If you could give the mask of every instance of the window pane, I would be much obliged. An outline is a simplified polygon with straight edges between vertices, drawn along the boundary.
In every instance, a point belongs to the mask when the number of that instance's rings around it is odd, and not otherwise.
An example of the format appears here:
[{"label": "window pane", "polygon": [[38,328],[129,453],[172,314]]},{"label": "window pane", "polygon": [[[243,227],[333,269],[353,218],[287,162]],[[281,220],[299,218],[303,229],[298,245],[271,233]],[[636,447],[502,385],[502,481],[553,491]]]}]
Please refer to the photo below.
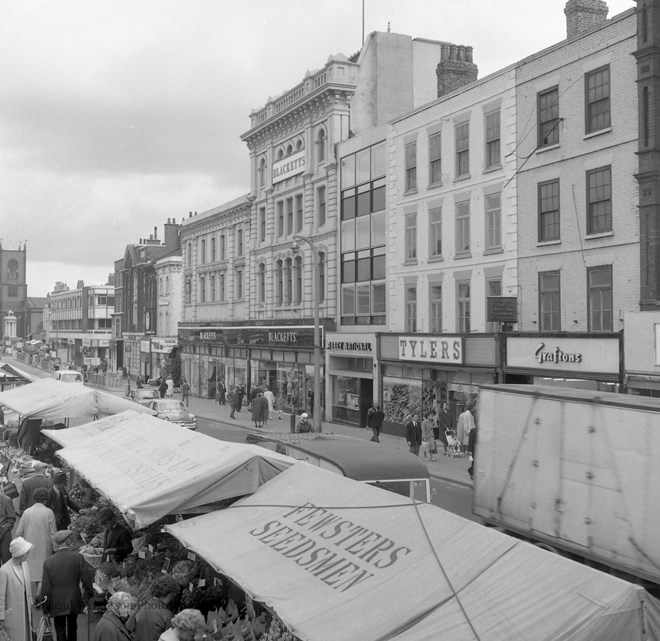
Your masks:
[{"label": "window pane", "polygon": [[357,281],[360,282],[371,280],[371,258],[367,257],[358,259],[357,264]]},{"label": "window pane", "polygon": [[342,315],[355,315],[355,293],[354,284],[349,286],[342,286]]},{"label": "window pane", "polygon": [[372,283],[372,314],[376,315],[385,314],[386,312],[385,283]]},{"label": "window pane", "polygon": [[538,143],[539,147],[555,145],[559,143],[559,119],[558,88],[554,88],[539,95],[538,100]]},{"label": "window pane", "polygon": [[386,277],[386,258],[384,254],[380,255],[377,255],[372,258],[372,279],[377,280],[382,279]]},{"label": "window pane", "polygon": [[346,189],[355,185],[355,154],[341,159],[341,185],[342,189]]},{"label": "window pane", "polygon": [[357,152],[356,171],[356,182],[358,185],[370,180],[370,149],[365,149],[358,153]]},{"label": "window pane", "polygon": [[370,315],[370,284],[357,286],[356,296],[357,310],[356,310],[358,315]]},{"label": "window pane", "polygon": [[371,238],[372,246],[385,245],[385,213],[380,214],[375,214],[370,217],[372,227],[371,234],[372,234]]},{"label": "window pane", "polygon": [[371,247],[370,231],[371,223],[370,217],[364,217],[356,219],[356,248],[359,249]]},{"label": "window pane", "polygon": [[350,283],[355,282],[355,260],[344,259],[342,263],[342,283]]},{"label": "window pane", "polygon": [[353,190],[344,195],[342,199],[342,220],[348,220],[354,218],[356,214],[356,199]]},{"label": "window pane", "polygon": [[501,248],[501,199],[500,194],[494,194],[486,197],[486,249]]},{"label": "window pane", "polygon": [[386,162],[385,143],[381,143],[371,148],[371,178],[374,179],[385,175],[386,171]]},{"label": "window pane", "polygon": [[375,212],[383,211],[386,206],[386,189],[384,185],[379,187],[374,188],[372,194],[372,211]]},{"label": "window pane", "polygon": [[587,173],[588,207],[588,233],[599,233],[612,231],[611,174],[610,166],[592,171]]},{"label": "window pane", "polygon": [[371,211],[371,193],[369,189],[369,185],[358,188],[357,207],[357,216],[361,216],[368,215]]},{"label": "window pane", "polygon": [[353,251],[355,248],[355,220],[350,220],[342,222],[341,233],[341,248],[342,252]]},{"label": "window pane", "polygon": [[560,200],[559,181],[554,181],[545,183],[539,185],[539,241],[560,240]]}]

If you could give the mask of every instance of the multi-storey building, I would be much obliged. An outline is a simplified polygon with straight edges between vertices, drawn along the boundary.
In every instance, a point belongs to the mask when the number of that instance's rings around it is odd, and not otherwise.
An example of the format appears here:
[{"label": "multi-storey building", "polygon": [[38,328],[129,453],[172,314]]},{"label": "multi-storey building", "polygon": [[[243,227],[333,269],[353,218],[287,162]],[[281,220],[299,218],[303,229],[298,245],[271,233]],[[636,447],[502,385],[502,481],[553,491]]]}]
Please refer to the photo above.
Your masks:
[{"label": "multi-storey building", "polygon": [[[159,290],[155,264],[158,260],[180,253],[179,226],[174,219],[168,219],[164,227],[164,241],[158,240],[156,227],[148,239],[141,239],[137,245],[127,245],[123,259],[115,261],[116,307],[112,319],[111,368],[125,369],[129,376],[149,379],[160,375],[163,369],[168,369],[168,357],[174,342],[172,337],[159,335]],[[151,339],[161,339],[157,343],[155,349]]]},{"label": "multi-storey building", "polygon": [[87,364],[98,364],[108,357],[115,300],[115,289],[112,284],[89,286],[85,286],[83,281],[78,281],[76,288],[71,289],[60,283],[48,297],[49,318],[48,339],[62,366],[72,364],[80,368]]}]

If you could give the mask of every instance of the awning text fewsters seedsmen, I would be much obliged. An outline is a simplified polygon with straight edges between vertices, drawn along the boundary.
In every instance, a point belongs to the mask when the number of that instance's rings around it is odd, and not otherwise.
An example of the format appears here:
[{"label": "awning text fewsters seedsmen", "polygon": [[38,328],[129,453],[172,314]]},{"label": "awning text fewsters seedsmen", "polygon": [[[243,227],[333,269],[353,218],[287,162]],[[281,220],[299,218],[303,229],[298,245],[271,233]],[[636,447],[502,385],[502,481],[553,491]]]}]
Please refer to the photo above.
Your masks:
[{"label": "awning text fewsters seedsmen", "polygon": [[412,551],[408,546],[399,545],[391,539],[311,503],[307,503],[283,514],[281,518],[267,522],[259,529],[250,530],[250,534],[266,545],[336,590],[344,592],[364,581],[374,577],[378,571],[390,567]]}]

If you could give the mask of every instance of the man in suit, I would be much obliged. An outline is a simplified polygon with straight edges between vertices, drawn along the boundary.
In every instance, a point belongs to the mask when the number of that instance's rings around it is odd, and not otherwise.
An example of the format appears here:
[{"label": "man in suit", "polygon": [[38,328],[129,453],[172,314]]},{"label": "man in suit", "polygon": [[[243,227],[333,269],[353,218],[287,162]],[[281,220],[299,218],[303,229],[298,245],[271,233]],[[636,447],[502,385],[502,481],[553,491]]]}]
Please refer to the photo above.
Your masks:
[{"label": "man in suit", "polygon": [[[46,599],[42,607],[42,612],[53,617],[57,641],[77,641],[77,616],[83,609],[86,600],[93,595],[92,576],[93,571],[78,551],[72,551],[69,546],[74,532],[67,530],[59,530],[53,538],[56,549],[55,553],[44,561],[41,591],[39,601]],[[85,601],[80,589],[81,582],[85,595]]]},{"label": "man in suit", "polygon": [[2,565],[11,558],[10,547],[10,543],[12,539],[12,531],[17,519],[12,499],[7,496],[0,489],[0,558]]},{"label": "man in suit", "polygon": [[421,425],[416,414],[413,414],[405,425],[405,437],[411,453],[415,454],[417,457],[419,454],[420,448],[422,441],[422,434]]},{"label": "man in suit", "polygon": [[105,528],[104,535],[104,543],[103,560],[111,560],[117,563],[121,563],[132,551],[132,536],[128,529],[119,523],[118,523],[114,512],[111,507],[106,506],[99,511],[98,518],[101,525]]},{"label": "man in suit", "polygon": [[50,478],[45,475],[47,464],[38,460],[34,460],[33,465],[36,474],[24,480],[20,493],[19,506],[21,513],[34,504],[33,494],[36,489],[41,487],[49,490],[52,484]]},{"label": "man in suit", "polygon": [[79,506],[70,498],[66,488],[67,482],[67,477],[66,472],[60,471],[55,474],[53,478],[53,485],[49,491],[49,497],[47,505],[55,514],[57,530],[66,530],[71,523],[71,519],[69,511],[71,509],[76,512],[79,512]]}]

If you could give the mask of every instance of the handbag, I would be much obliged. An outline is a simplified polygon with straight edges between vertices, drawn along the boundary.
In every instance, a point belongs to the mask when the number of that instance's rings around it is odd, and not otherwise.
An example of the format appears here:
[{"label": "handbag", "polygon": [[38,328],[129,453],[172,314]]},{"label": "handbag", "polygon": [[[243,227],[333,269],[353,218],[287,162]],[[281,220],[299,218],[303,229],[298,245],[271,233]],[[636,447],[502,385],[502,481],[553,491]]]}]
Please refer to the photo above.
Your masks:
[{"label": "handbag", "polygon": [[2,625],[0,625],[0,641],[12,641]]},{"label": "handbag", "polygon": [[[19,494],[16,484],[12,482],[8,482],[3,487],[3,491],[6,496],[12,499],[17,498]],[[1,636],[0,641],[2,641]]]},{"label": "handbag", "polygon": [[36,636],[36,641],[53,641],[53,636],[50,617],[42,614],[42,616],[37,629]]}]

